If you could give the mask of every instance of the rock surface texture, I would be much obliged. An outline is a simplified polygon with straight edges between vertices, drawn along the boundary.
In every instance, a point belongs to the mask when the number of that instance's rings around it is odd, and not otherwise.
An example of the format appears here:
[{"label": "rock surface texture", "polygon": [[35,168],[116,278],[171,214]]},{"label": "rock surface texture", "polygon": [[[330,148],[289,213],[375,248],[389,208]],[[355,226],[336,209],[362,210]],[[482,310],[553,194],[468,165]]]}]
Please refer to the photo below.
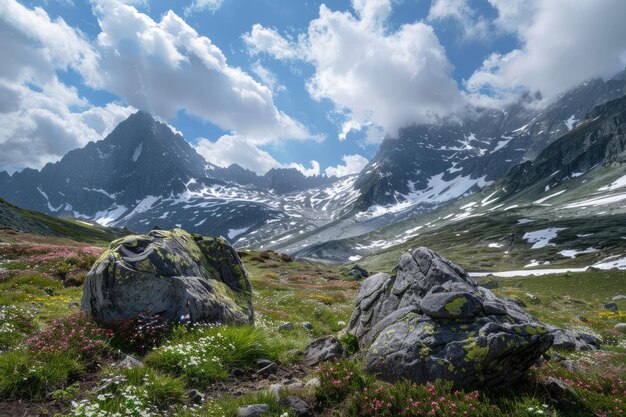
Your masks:
[{"label": "rock surface texture", "polygon": [[98,321],[106,323],[126,319],[142,312],[149,312],[158,314],[171,321],[185,320],[193,322],[216,322],[228,324],[251,323],[253,319],[250,284],[242,263],[233,247],[221,238],[212,238],[189,234],[180,228],[169,231],[154,230],[145,235],[133,235],[113,241],[108,249],[94,264],[85,281],[82,299],[82,308]]},{"label": "rock surface texture", "polygon": [[361,350],[365,351],[366,369],[388,382],[405,378],[418,382],[432,381],[438,378],[451,381],[457,386],[470,386],[476,384],[487,386],[510,385],[520,378],[542,355],[552,345],[553,337],[544,326],[514,303],[496,297],[490,290],[476,285],[462,268],[444,259],[426,248],[419,248],[410,253],[403,254],[394,270],[394,276],[384,273],[374,275],[364,281],[357,298],[356,307],[345,331],[356,336]]}]

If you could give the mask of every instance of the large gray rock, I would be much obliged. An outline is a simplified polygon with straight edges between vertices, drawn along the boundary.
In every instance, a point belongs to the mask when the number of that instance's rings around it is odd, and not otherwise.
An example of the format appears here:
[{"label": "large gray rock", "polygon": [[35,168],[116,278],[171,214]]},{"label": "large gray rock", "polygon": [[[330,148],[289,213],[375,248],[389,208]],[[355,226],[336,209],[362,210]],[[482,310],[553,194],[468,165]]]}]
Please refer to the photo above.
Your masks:
[{"label": "large gray rock", "polygon": [[109,248],[94,264],[85,281],[82,299],[82,309],[91,314],[94,319],[106,323],[128,318],[143,312],[159,314],[170,321],[187,320],[192,322],[247,323],[253,322],[253,310],[251,300],[251,287],[244,268],[234,248],[221,238],[212,238],[189,234],[180,228],[169,231],[154,230],[146,235],[132,235],[112,242]]},{"label": "large gray rock", "polygon": [[481,384],[487,386],[500,386],[512,384],[522,376],[552,344],[553,337],[544,326],[514,303],[496,297],[490,290],[476,285],[462,268],[442,258],[424,247],[402,256],[392,275],[379,273],[363,281],[350,322],[344,331],[356,336],[360,349],[365,351],[366,369],[388,382],[406,378],[420,383],[437,379],[451,380],[457,387]]}]

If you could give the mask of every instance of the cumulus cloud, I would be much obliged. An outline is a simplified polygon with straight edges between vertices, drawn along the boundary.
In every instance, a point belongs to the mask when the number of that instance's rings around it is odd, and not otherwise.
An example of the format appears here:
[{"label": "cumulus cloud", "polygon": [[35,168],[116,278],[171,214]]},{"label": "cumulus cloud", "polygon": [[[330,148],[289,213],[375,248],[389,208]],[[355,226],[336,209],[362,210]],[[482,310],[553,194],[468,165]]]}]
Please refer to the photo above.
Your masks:
[{"label": "cumulus cloud", "polygon": [[499,16],[496,22],[500,29],[516,35],[520,39],[521,47],[505,54],[494,53],[484,61],[481,67],[465,83],[474,100],[479,103],[494,104],[514,100],[521,90],[541,94],[544,103],[550,102],[561,93],[586,80],[596,77],[610,77],[626,66],[626,27],[622,18],[626,15],[626,2],[619,0],[584,1],[579,0],[526,1],[490,0],[491,4],[498,10]]},{"label": "cumulus cloud", "polygon": [[262,82],[269,87],[271,91],[275,93],[287,90],[286,89],[285,86],[279,83],[275,74],[267,68],[260,63],[259,61],[255,61],[251,67],[252,72],[259,77]]},{"label": "cumulus cloud", "polygon": [[250,33],[244,36],[251,53],[265,53],[282,60],[300,58],[305,60],[314,66],[315,72],[307,84],[308,91],[315,100],[328,99],[334,104],[337,112],[347,116],[338,138],[343,140],[350,130],[358,130],[371,125],[382,127],[385,131],[390,132],[409,124],[429,121],[447,115],[464,106],[464,97],[451,77],[452,67],[432,27],[422,22],[406,24],[394,31],[388,30],[388,21],[391,10],[391,0],[353,0],[352,5],[355,13],[331,10],[323,4],[320,8],[319,17],[310,22],[307,33],[299,36],[297,44],[282,37],[276,30],[256,24]]},{"label": "cumulus cloud", "polygon": [[328,177],[333,176],[341,177],[349,175],[359,173],[367,165],[369,161],[364,157],[360,155],[356,154],[346,155],[342,156],[343,165],[340,164],[334,167],[330,167],[326,168],[325,173]]},{"label": "cumulus cloud", "polygon": [[451,20],[455,21],[461,30],[462,35],[465,40],[470,40],[477,39],[481,40],[486,38],[489,33],[489,22],[470,7],[468,0],[434,0],[429,11],[428,20],[433,21]]},{"label": "cumulus cloud", "polygon": [[193,0],[190,5],[185,8],[184,10],[185,16],[196,12],[209,11],[210,13],[214,13],[223,5],[223,0]]},{"label": "cumulus cloud", "polygon": [[289,41],[281,36],[276,29],[265,27],[258,23],[254,24],[250,32],[243,35],[242,38],[247,46],[249,53],[253,55],[264,53],[271,55],[278,59],[283,60],[299,58],[298,45]]},{"label": "cumulus cloud", "polygon": [[204,138],[199,139],[195,150],[209,162],[222,167],[227,167],[234,163],[239,165],[244,168],[251,170],[261,175],[265,173],[272,168],[278,168],[282,166],[268,153],[260,149],[254,144],[242,137],[234,135],[224,135],[214,142]]},{"label": "cumulus cloud", "polygon": [[150,111],[164,119],[172,119],[180,108],[213,123],[239,137],[245,137],[253,143],[267,143],[284,139],[308,139],[313,137],[303,125],[275,107],[270,89],[259,83],[239,68],[230,66],[221,50],[206,37],[200,35],[182,19],[170,10],[157,22],[131,6],[114,1],[98,1],[93,7],[102,31],[97,38],[99,78],[94,77],[93,86],[113,92],[135,107]]},{"label": "cumulus cloud", "polygon": [[61,19],[52,20],[42,8],[29,9],[14,1],[9,0],[0,3],[0,30],[4,35],[0,44],[0,54],[3,58],[3,63],[0,67],[0,166],[12,170],[28,166],[39,168],[46,163],[58,160],[69,150],[85,145],[88,141],[97,140],[110,132],[114,126],[129,115],[134,108],[113,103],[103,107],[91,106],[74,88],[66,85],[57,78],[57,71],[71,69],[81,72],[92,72],[96,65],[97,55],[81,32],[70,27]]},{"label": "cumulus cloud", "polygon": [[311,168],[306,168],[303,164],[297,163],[291,163],[286,166],[286,168],[294,168],[301,172],[304,176],[315,176],[320,175],[320,165],[318,161],[312,160],[310,162]]},{"label": "cumulus cloud", "polygon": [[268,153],[249,141],[245,138],[233,135],[224,135],[214,142],[202,137],[198,142],[195,148],[197,152],[201,155],[209,162],[221,167],[227,167],[233,164],[237,164],[258,174],[262,175],[273,168],[294,168],[301,172],[307,176],[320,175],[320,165],[318,161],[310,161],[310,168],[305,167],[303,164],[297,163],[282,164],[277,161]]}]

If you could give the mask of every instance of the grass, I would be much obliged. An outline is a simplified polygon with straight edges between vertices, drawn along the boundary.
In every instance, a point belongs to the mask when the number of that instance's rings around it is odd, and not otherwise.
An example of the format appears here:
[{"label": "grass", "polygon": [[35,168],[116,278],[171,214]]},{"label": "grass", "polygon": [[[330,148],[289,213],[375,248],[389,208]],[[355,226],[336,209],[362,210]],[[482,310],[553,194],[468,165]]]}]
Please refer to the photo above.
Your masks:
[{"label": "grass", "polygon": [[[76,347],[83,338],[60,338],[74,328],[89,328],[89,324],[70,318],[78,309],[82,288],[67,286],[61,272],[68,270],[84,274],[92,261],[88,252],[79,253],[83,245],[65,239],[25,235],[20,239],[0,234],[8,244],[0,246],[0,258],[12,260],[11,271],[0,273],[0,304],[4,306],[0,318],[0,341],[5,347],[0,356],[0,402],[21,399],[28,403],[52,400],[64,415],[87,416],[137,415],[218,416],[236,416],[239,406],[266,402],[270,407],[269,416],[283,416],[287,411],[266,389],[235,396],[224,394],[197,405],[189,404],[187,389],[213,392],[214,387],[236,383],[230,375],[233,368],[243,369],[247,376],[255,375],[257,359],[269,359],[288,367],[301,361],[300,352],[316,337],[339,332],[349,319],[360,282],[345,275],[341,267],[291,259],[274,252],[240,252],[251,281],[255,311],[255,326],[175,326],[165,340],[135,352],[144,361],[145,367],[126,370],[107,365],[120,359],[111,340],[105,337],[102,346],[86,357]],[[625,321],[622,313],[608,312],[601,307],[626,289],[626,274],[618,271],[589,271],[584,273],[518,278],[487,278],[499,284],[494,291],[503,296],[518,297],[525,302],[529,311],[544,322],[598,334],[604,338],[604,351],[566,354],[583,372],[570,372],[554,361],[532,371],[521,386],[506,392],[478,391],[456,391],[446,384],[416,385],[406,382],[385,384],[364,373],[360,359],[326,365],[303,378],[320,377],[320,388],[296,390],[288,394],[299,396],[315,407],[316,415],[378,416],[407,415],[450,415],[521,416],[569,416],[616,415],[615,406],[626,375],[626,347],[623,336],[614,329],[616,323]],[[447,250],[471,268],[487,259],[496,259],[500,251],[484,247],[483,242],[491,241],[497,222],[488,231],[475,231],[464,251],[450,245]],[[541,385],[549,376],[574,384],[578,398],[573,409],[554,405]],[[42,352],[29,348],[26,340],[30,339],[40,328],[38,339],[59,347],[68,340],[73,340],[70,347]],[[424,242],[445,246],[453,241],[434,235]],[[96,393],[86,380],[90,378],[110,385]],[[340,340],[352,352],[357,351],[355,341],[346,336]],[[397,255],[387,253],[382,267],[397,260]],[[293,324],[293,330],[277,330],[285,321]],[[87,342],[99,340],[100,334],[88,332]],[[621,312],[626,311],[626,301],[616,301]],[[313,331],[305,329],[302,322],[312,323]],[[3,334],[4,325],[12,330]]]},{"label": "grass", "polygon": [[184,375],[189,382],[190,386],[205,386],[212,382],[227,378],[233,368],[247,369],[253,367],[258,359],[276,360],[281,352],[280,345],[276,345],[263,331],[250,326],[233,327],[223,326],[198,325],[188,330],[182,327],[174,331],[174,335],[169,341],[146,356],[146,363],[158,369]]},{"label": "grass", "polygon": [[22,350],[16,350],[0,354],[0,398],[18,398],[33,399],[42,398],[50,392],[65,386],[71,377],[75,377],[84,369],[79,359],[63,352],[54,352],[43,354],[39,354]]}]

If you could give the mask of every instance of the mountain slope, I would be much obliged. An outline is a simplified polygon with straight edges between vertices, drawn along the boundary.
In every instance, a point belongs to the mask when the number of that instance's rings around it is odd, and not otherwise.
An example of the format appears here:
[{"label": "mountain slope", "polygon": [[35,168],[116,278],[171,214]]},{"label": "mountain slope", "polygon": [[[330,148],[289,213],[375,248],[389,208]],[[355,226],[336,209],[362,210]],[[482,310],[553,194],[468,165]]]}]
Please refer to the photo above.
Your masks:
[{"label": "mountain slope", "polygon": [[608,81],[598,79],[587,82],[561,96],[558,100],[545,109],[534,111],[532,98],[527,97],[503,110],[478,110],[469,114],[461,120],[450,120],[435,124],[416,126],[401,130],[397,138],[386,137],[376,156],[361,173],[355,184],[362,194],[357,203],[359,210],[367,210],[374,206],[402,205],[410,207],[429,203],[414,196],[434,185],[440,184],[451,185],[456,189],[439,200],[447,200],[458,197],[496,179],[511,167],[526,160],[534,159],[547,145],[570,130],[594,107],[626,94],[626,81],[621,74]]},{"label": "mountain slope", "polygon": [[0,228],[7,228],[16,230],[21,232],[47,236],[51,236],[66,237],[78,241],[93,243],[107,243],[117,238],[128,234],[129,230],[119,229],[105,228],[96,223],[85,222],[71,219],[63,219],[46,215],[38,212],[22,209],[10,204],[4,200],[0,199]]},{"label": "mountain slope", "polygon": [[544,149],[533,162],[529,161],[514,167],[493,184],[474,194],[450,203],[428,213],[405,218],[385,227],[348,239],[335,240],[300,250],[296,255],[342,261],[362,259],[358,262],[380,268],[385,259],[390,259],[409,248],[424,245],[435,248],[443,253],[454,253],[456,258],[466,256],[469,264],[482,265],[485,270],[496,270],[504,268],[565,265],[584,266],[596,264],[606,268],[616,264],[613,255],[621,259],[626,251],[626,172],[624,149],[626,145],[626,96],[594,108],[579,125]]},{"label": "mountain slope", "polygon": [[[57,163],[47,165],[40,171],[28,169],[10,176],[6,172],[0,173],[0,196],[19,206],[56,215],[91,220],[106,226],[126,227],[143,232],[155,226],[169,228],[178,226],[209,235],[224,235],[234,240],[267,224],[273,225],[258,236],[266,234],[268,239],[278,232],[292,230],[295,226],[313,228],[333,218],[335,210],[344,209],[344,204],[325,204],[337,196],[332,191],[334,184],[343,182],[334,177],[316,176],[307,177],[295,169],[272,169],[263,177],[235,165],[223,168],[207,163],[182,136],[173,133],[168,126],[155,120],[146,112],[138,112],[120,124],[103,140],[70,152]],[[334,209],[321,216],[315,213],[314,206],[321,204]],[[346,192],[340,200],[351,199],[351,192]]]}]

